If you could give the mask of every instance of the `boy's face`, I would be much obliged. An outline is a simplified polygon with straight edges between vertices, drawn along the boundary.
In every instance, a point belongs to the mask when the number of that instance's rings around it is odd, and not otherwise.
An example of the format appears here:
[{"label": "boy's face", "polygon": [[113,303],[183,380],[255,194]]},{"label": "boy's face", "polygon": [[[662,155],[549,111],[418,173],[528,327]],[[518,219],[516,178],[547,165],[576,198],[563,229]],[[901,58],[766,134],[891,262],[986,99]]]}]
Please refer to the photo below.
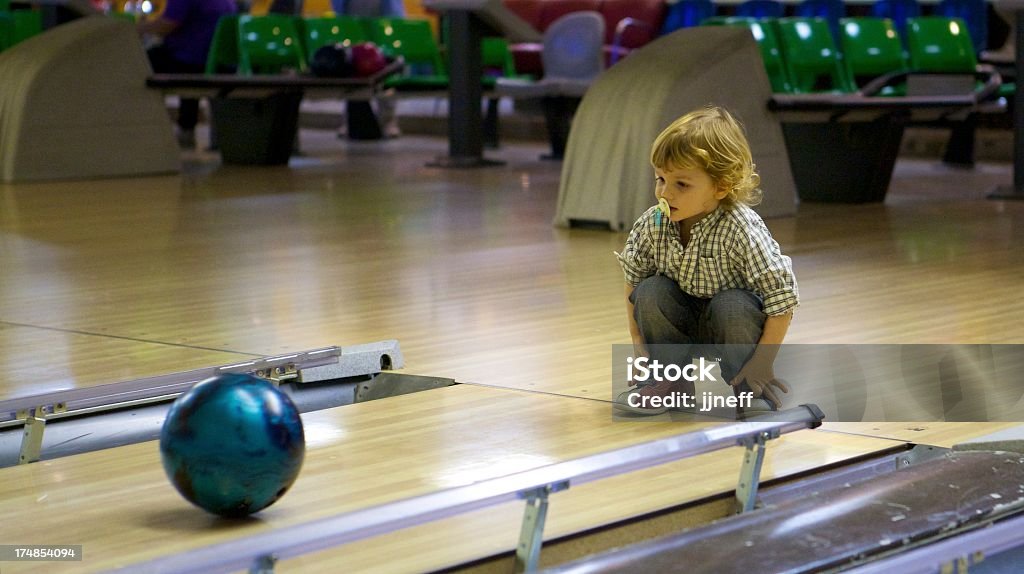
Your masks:
[{"label": "boy's face", "polygon": [[728,193],[723,190],[719,190],[707,172],[701,169],[677,168],[655,168],[656,185],[655,190],[656,199],[664,197],[671,208],[670,220],[674,222],[684,221],[692,224],[716,209],[721,201]]}]

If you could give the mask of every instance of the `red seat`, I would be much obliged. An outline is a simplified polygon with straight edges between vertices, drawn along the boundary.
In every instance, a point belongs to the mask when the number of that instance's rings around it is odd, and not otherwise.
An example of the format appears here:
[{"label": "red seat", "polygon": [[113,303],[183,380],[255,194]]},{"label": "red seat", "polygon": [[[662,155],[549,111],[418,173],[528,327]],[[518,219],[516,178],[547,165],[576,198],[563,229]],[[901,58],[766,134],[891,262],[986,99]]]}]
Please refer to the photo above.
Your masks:
[{"label": "red seat", "polygon": [[[502,0],[505,6],[540,32],[544,32],[552,22],[569,13],[591,10],[601,13],[606,24],[605,52],[607,65],[612,64],[633,49],[641,47],[656,37],[662,26],[665,15],[665,5],[663,0]],[[543,66],[541,60],[542,45],[538,43],[522,43],[512,45],[511,49],[517,73],[543,77]]]}]

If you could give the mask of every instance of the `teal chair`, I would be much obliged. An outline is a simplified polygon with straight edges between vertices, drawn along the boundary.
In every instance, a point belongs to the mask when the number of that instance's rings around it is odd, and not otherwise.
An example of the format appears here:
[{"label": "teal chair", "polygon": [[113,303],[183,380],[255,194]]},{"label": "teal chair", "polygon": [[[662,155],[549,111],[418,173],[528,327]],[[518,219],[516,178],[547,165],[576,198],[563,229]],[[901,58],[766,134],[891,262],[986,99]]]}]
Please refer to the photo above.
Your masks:
[{"label": "teal chair", "polygon": [[776,28],[770,21],[749,17],[729,16],[731,17],[714,17],[705,21],[704,25],[719,25],[745,27],[750,30],[759,47],[765,69],[769,78],[773,93],[792,93],[794,90],[787,76],[780,47]]},{"label": "teal chair", "polygon": [[243,15],[238,17],[238,50],[239,56],[238,73],[244,75],[280,73],[289,70],[305,73],[308,67],[304,48],[293,17],[275,14],[261,16]]},{"label": "teal chair", "polygon": [[794,17],[775,20],[786,73],[794,93],[853,93],[855,88],[833,40],[828,21],[822,18],[806,18]]},{"label": "teal chair", "polygon": [[[850,77],[858,88],[864,88],[891,74],[902,74],[909,70],[902,43],[892,20],[886,18],[856,17],[840,19],[840,40],[843,56],[843,62]],[[906,92],[905,84],[901,81],[894,85],[880,85],[877,92],[869,95],[890,96],[903,96]]]}]

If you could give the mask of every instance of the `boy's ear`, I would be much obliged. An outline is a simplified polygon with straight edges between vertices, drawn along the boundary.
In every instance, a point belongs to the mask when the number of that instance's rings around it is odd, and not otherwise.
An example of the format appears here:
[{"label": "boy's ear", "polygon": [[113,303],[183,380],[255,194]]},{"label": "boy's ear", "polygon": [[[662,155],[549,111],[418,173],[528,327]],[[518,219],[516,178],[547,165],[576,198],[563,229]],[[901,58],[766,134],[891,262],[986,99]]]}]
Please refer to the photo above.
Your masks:
[{"label": "boy's ear", "polygon": [[714,193],[714,197],[718,200],[722,200],[728,195],[730,190],[723,184],[718,184]]}]

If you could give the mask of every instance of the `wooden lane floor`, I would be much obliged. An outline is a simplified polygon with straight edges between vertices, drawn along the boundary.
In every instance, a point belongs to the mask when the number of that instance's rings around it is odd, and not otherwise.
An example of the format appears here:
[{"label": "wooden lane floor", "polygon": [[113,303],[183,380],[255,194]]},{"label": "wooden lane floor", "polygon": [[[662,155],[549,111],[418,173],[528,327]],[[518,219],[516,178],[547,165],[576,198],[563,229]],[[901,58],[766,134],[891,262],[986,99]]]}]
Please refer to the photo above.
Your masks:
[{"label": "wooden lane floor", "polygon": [[[222,166],[200,153],[190,156],[183,176],[0,186],[0,324],[30,326],[105,337],[260,356],[394,338],[400,340],[410,373],[447,377],[461,381],[595,398],[610,399],[610,345],[628,341],[622,296],[622,274],[611,252],[622,247],[623,233],[553,227],[560,166],[535,160],[544,145],[507,145],[500,151],[506,166],[485,170],[437,170],[423,166],[447,148],[443,139],[419,137],[346,145],[329,132],[303,132],[303,155],[287,167],[258,169]],[[880,205],[801,204],[795,217],[768,220],[768,226],[795,263],[803,300],[786,341],[797,343],[1016,343],[1024,341],[1024,300],[1016,293],[1024,277],[1024,255],[1014,230],[1024,228],[1024,203],[985,201],[985,191],[1010,176],[1006,166],[980,165],[973,171],[954,171],[928,161],[914,160],[898,164],[889,198]],[[30,338],[10,337],[0,349],[0,372],[16,364],[23,380],[46,384],[53,375]],[[89,378],[98,383],[179,371],[150,365],[148,359],[117,364],[122,376]],[[82,351],[68,344],[54,360],[75,363],[76,377]],[[7,396],[7,380],[1,380],[0,396]],[[222,363],[200,359],[197,366]]]},{"label": "wooden lane floor", "polygon": [[823,432],[832,432],[890,439],[945,448],[950,448],[956,444],[995,433],[1002,430],[1021,426],[1021,422],[825,422],[819,430]]},{"label": "wooden lane floor", "polygon": [[[546,465],[699,428],[672,422],[613,422],[608,402],[467,385],[441,389],[304,414],[308,450],[303,470],[291,490],[273,506],[246,520],[230,521],[207,515],[181,498],[163,474],[156,441],[0,470],[0,510],[4,543],[82,544],[84,562],[4,563],[3,572],[93,572],[340,513]],[[562,535],[735,489],[742,451],[737,447],[586,485],[553,495],[547,536]],[[499,507],[298,560],[298,570],[349,571],[421,571],[462,562],[515,547],[522,505]],[[900,446],[901,441],[803,430],[771,442],[762,477],[781,477]]]},{"label": "wooden lane floor", "polygon": [[55,329],[0,323],[0,348],[21,350],[4,355],[4,381],[0,400],[133,380],[147,376],[166,374],[250,360],[257,356],[247,354],[195,348]]}]

